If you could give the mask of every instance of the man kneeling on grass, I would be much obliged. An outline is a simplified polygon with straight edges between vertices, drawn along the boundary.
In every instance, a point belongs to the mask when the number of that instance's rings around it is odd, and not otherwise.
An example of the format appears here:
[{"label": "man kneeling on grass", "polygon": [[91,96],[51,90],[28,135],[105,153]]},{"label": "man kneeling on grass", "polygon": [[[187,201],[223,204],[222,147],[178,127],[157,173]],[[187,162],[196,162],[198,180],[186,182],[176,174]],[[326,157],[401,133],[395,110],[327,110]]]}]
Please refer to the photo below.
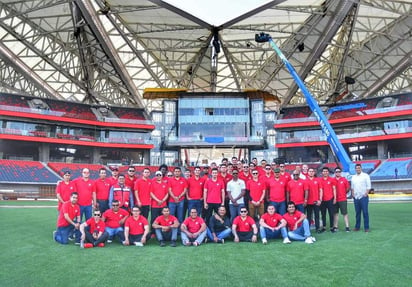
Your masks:
[{"label": "man kneeling on grass", "polygon": [[161,247],[167,246],[166,245],[165,241],[171,241],[170,246],[176,247],[176,243],[178,232],[179,223],[178,219],[174,216],[170,214],[169,207],[165,206],[162,210],[162,215],[158,216],[154,221],[152,225],[153,229],[155,230],[156,236],[159,242]]},{"label": "man kneeling on grass", "polygon": [[236,217],[233,221],[232,227],[232,231],[234,238],[234,242],[246,241],[247,242],[257,242],[257,238],[258,230],[255,222],[253,218],[249,216],[246,207],[241,207],[240,210],[240,215]]},{"label": "man kneeling on grass", "polygon": [[85,222],[80,225],[81,239],[81,243],[80,248],[90,248],[98,246],[99,247],[104,247],[107,239],[109,235],[105,230],[105,222],[101,218],[101,214],[100,210],[95,210],[93,213],[93,217],[89,219]]},{"label": "man kneeling on grass", "polygon": [[280,214],[276,213],[275,206],[269,205],[267,208],[267,213],[262,215],[259,222],[260,226],[260,234],[263,244],[267,244],[267,239],[272,239],[282,237],[285,244],[291,243],[288,237],[287,232],[286,226],[287,222]]},{"label": "man kneeling on grass", "polygon": [[137,205],[132,208],[132,216],[128,217],[125,223],[124,230],[125,240],[122,245],[134,245],[139,247],[143,247],[146,242],[148,238],[149,232],[150,230],[148,220],[144,216],[140,215],[140,209]]},{"label": "man kneeling on grass", "polygon": [[196,208],[192,208],[190,211],[190,216],[184,220],[184,221],[181,225],[181,234],[182,244],[186,246],[194,245],[192,246],[198,246],[202,243],[206,236],[206,230],[207,226],[202,218],[198,216]]},{"label": "man kneeling on grass", "polygon": [[80,207],[77,203],[78,199],[78,193],[74,191],[71,195],[70,200],[62,204],[59,214],[57,222],[57,230],[53,232],[53,239],[57,242],[63,244],[68,244],[69,239],[69,234],[74,232],[76,239],[76,243],[79,244],[80,240],[80,234],[79,229],[80,223]]},{"label": "man kneeling on grass", "polygon": [[287,212],[283,216],[287,223],[287,226],[289,230],[288,235],[289,238],[294,241],[305,241],[305,243],[312,244],[317,240],[311,236],[309,223],[307,219],[305,214],[297,210],[296,211],[296,206],[293,201],[289,201],[287,205]]}]

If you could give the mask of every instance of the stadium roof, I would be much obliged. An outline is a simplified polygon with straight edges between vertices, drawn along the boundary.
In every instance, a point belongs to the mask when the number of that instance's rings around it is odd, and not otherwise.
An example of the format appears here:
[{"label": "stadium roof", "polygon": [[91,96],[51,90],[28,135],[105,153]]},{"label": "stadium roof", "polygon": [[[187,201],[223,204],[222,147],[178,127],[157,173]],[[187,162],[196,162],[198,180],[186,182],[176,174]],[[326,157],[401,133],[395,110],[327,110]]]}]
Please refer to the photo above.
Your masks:
[{"label": "stadium roof", "polygon": [[365,98],[411,90],[412,84],[411,56],[412,46],[412,0],[397,1],[381,0],[311,0],[235,1],[171,0],[105,0],[26,0],[0,0],[0,91],[82,102],[143,107],[151,110],[160,108],[159,100],[146,100],[142,97],[144,88],[181,88],[197,92],[232,92],[254,89],[265,91],[279,97],[283,106],[306,103],[290,75],[268,43],[255,43],[254,34],[262,32],[269,33],[321,104],[356,98]]}]

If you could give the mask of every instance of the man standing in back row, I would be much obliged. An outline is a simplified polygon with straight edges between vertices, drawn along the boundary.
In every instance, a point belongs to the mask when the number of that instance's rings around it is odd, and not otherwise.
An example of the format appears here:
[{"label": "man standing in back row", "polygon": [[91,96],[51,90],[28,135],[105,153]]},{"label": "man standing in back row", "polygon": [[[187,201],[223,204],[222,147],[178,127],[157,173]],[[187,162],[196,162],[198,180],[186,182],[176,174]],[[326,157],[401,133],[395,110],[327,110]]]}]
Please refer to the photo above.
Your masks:
[{"label": "man standing in back row", "polygon": [[356,222],[355,226],[354,231],[360,231],[361,216],[362,212],[364,219],[364,228],[365,232],[369,232],[369,220],[368,207],[369,199],[368,195],[371,189],[371,183],[369,175],[363,172],[362,173],[362,168],[360,164],[356,164],[355,168],[356,174],[352,176],[351,183],[351,190],[352,196],[354,200],[354,204],[356,216]]}]

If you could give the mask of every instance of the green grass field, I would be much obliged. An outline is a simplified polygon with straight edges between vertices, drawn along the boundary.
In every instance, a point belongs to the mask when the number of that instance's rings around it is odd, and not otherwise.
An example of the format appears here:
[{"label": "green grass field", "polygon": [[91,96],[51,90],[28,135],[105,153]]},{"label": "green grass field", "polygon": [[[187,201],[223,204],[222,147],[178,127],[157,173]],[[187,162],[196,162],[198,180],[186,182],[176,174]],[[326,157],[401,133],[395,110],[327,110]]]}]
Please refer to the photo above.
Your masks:
[{"label": "green grass field", "polygon": [[[412,237],[411,203],[371,203],[370,208],[371,232],[339,232],[335,234],[327,233],[316,235],[317,243],[310,245],[300,242],[284,245],[280,240],[270,241],[268,245],[245,243],[236,244],[230,241],[222,245],[208,243],[199,247],[170,247],[160,248],[154,239],[142,248],[133,246],[124,247],[114,243],[104,248],[82,249],[72,243],[67,246],[56,244],[52,238],[57,212],[55,208],[0,208],[1,244],[0,286],[410,286],[412,281],[412,250],[410,241]],[[350,218],[353,227],[354,217],[353,207],[350,203]]]}]

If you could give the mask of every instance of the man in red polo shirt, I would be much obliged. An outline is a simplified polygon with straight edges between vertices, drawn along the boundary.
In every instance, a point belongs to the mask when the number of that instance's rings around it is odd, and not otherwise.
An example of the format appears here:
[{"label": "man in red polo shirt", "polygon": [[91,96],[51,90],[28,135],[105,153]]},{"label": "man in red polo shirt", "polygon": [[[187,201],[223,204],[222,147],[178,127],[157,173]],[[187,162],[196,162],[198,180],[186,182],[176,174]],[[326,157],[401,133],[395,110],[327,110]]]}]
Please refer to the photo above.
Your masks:
[{"label": "man in red polo shirt", "polygon": [[316,177],[315,168],[309,168],[308,173],[307,181],[308,187],[308,196],[306,208],[308,220],[312,220],[312,214],[314,214],[316,232],[321,233],[319,229],[320,225],[319,216],[320,207],[322,200],[323,193],[320,180]]},{"label": "man in red polo shirt", "polygon": [[258,230],[255,222],[253,218],[249,216],[246,207],[242,207],[240,210],[240,215],[236,217],[233,221],[232,228],[232,232],[234,236],[234,242],[238,242],[242,241],[247,242],[257,242],[257,238]]},{"label": "man in red polo shirt", "polygon": [[286,189],[287,183],[286,179],[281,177],[279,168],[275,168],[274,171],[274,177],[268,179],[266,183],[268,192],[269,204],[275,206],[275,209],[278,210],[279,214],[283,215],[286,211]]},{"label": "man in red polo shirt", "polygon": [[113,200],[111,204],[112,208],[105,211],[103,214],[102,220],[106,223],[105,231],[107,232],[109,236],[106,243],[111,243],[116,235],[121,242],[125,241],[124,240],[124,231],[123,226],[126,220],[129,216],[129,212],[124,209],[120,208],[120,204],[118,200]]},{"label": "man in red polo shirt", "polygon": [[135,183],[137,181],[136,170],[134,166],[129,166],[128,169],[127,174],[125,176],[125,184],[131,188],[132,194],[133,194]]},{"label": "man in red polo shirt", "polygon": [[58,182],[57,186],[56,187],[56,196],[58,200],[58,206],[57,210],[60,211],[63,203],[64,203],[69,201],[72,193],[76,191],[76,187],[73,181],[70,181],[71,176],[71,172],[69,171],[64,171],[63,176],[63,180]]},{"label": "man in red polo shirt", "polygon": [[108,179],[111,186],[117,183],[118,181],[119,170],[117,166],[114,166],[110,167],[110,168],[112,175],[109,179]]},{"label": "man in red polo shirt", "polygon": [[144,217],[148,218],[150,210],[151,199],[150,196],[150,190],[152,182],[150,178],[150,169],[148,168],[144,168],[142,176],[142,178],[136,180],[134,187],[134,199],[135,204],[139,206],[141,213]]},{"label": "man in red polo shirt", "polygon": [[225,196],[225,184],[222,180],[218,178],[218,169],[213,167],[212,172],[212,177],[205,182],[204,192],[203,199],[204,197],[205,220],[207,223],[212,215],[213,211],[217,213],[219,206],[224,206]]},{"label": "man in red polo shirt", "polygon": [[190,177],[187,181],[188,181],[188,189],[187,196],[188,204],[188,208],[189,212],[192,208],[195,208],[200,216],[201,212],[202,214],[202,209],[203,191],[205,183],[205,178],[200,176],[201,170],[202,169],[198,166],[197,165],[194,169],[194,176]]},{"label": "man in red polo shirt", "polygon": [[182,244],[185,246],[189,246],[193,244],[193,246],[199,246],[204,240],[207,234],[205,221],[200,217],[199,217],[195,208],[190,209],[190,216],[184,220],[181,226],[181,234]]},{"label": "man in red polo shirt", "polygon": [[263,244],[267,244],[267,239],[273,239],[282,236],[283,240],[283,243],[287,244],[291,242],[290,241],[287,235],[287,231],[286,226],[287,222],[280,214],[276,213],[275,207],[272,205],[267,206],[267,213],[263,214],[260,219],[259,224],[260,234]]},{"label": "man in red polo shirt", "polygon": [[311,236],[310,230],[310,226],[305,214],[297,210],[294,202],[289,201],[287,205],[287,212],[283,216],[287,223],[287,227],[289,231],[288,236],[290,240],[299,241],[305,241],[305,243],[310,244],[317,242],[315,238]]},{"label": "man in red polo shirt", "polygon": [[283,216],[287,223],[288,231],[289,229],[288,236],[290,240],[300,241],[304,241],[309,244],[316,242],[316,239],[310,233],[309,221],[306,219],[306,215],[302,212],[296,209],[296,204],[292,201],[288,201],[288,210]]},{"label": "man in red polo shirt", "polygon": [[171,241],[170,246],[176,247],[176,243],[178,232],[179,222],[177,218],[170,214],[170,209],[166,205],[162,210],[162,215],[157,217],[153,222],[152,226],[155,231],[157,240],[159,241],[161,247],[166,246],[165,241]]},{"label": "man in red polo shirt", "polygon": [[143,247],[147,240],[148,235],[150,231],[149,225],[147,219],[140,214],[140,209],[137,205],[132,208],[132,216],[128,217],[125,222],[124,230],[124,234],[125,240],[122,245],[134,245],[139,247]]},{"label": "man in red polo shirt", "polygon": [[326,211],[328,211],[329,216],[330,230],[332,233],[337,232],[333,228],[334,215],[335,211],[334,210],[334,206],[336,203],[336,179],[329,176],[329,170],[326,166],[322,170],[322,176],[320,180],[323,192],[322,201],[320,208],[321,212],[323,226],[320,232],[326,231]]},{"label": "man in red polo shirt", "polygon": [[82,176],[74,180],[75,185],[78,193],[78,203],[80,207],[81,216],[81,220],[84,214],[86,220],[92,218],[92,204],[95,208],[96,204],[96,194],[94,190],[94,182],[90,178],[90,171],[87,167],[82,170]]},{"label": "man in red polo shirt", "polygon": [[257,170],[252,172],[252,180],[249,180],[246,184],[246,188],[248,191],[249,197],[249,201],[248,205],[249,209],[249,213],[252,218],[260,218],[264,213],[264,203],[266,191],[266,182],[260,178]]},{"label": "man in red polo shirt", "polygon": [[94,190],[96,194],[97,208],[101,211],[99,212],[104,213],[109,207],[108,198],[109,200],[109,193],[111,185],[110,181],[106,178],[106,169],[102,167],[99,171],[99,177],[98,179],[94,181]]},{"label": "man in red polo shirt", "polygon": [[304,212],[304,209],[307,203],[308,191],[308,187],[306,181],[306,180],[300,178],[300,173],[298,170],[294,170],[292,175],[293,179],[289,181],[286,188],[286,197],[287,201],[291,201],[295,202],[296,206],[296,207],[300,212]]},{"label": "man in red polo shirt", "polygon": [[176,216],[181,223],[184,219],[184,202],[185,196],[187,192],[188,187],[187,180],[181,176],[181,167],[174,167],[173,177],[169,178],[168,182],[169,184],[169,202],[170,214]]},{"label": "man in red polo shirt", "polygon": [[333,230],[336,232],[338,229],[339,209],[343,216],[345,224],[345,230],[346,232],[350,232],[349,223],[349,219],[347,209],[347,193],[348,193],[350,189],[350,185],[347,179],[341,176],[342,172],[342,170],[338,167],[336,168],[335,168],[336,190],[337,198],[336,203],[334,209],[335,212],[334,217],[334,225]]},{"label": "man in red polo shirt", "polygon": [[161,214],[163,207],[167,206],[167,200],[169,196],[168,189],[169,188],[168,183],[163,176],[162,172],[161,171],[156,171],[155,176],[155,177],[152,181],[150,192],[151,200],[151,223],[153,223],[154,219],[161,215]]},{"label": "man in red polo shirt", "polygon": [[95,246],[102,247],[106,246],[104,244],[108,237],[108,233],[105,230],[105,222],[101,218],[101,213],[98,209],[93,212],[93,218],[88,219],[88,220],[80,225],[81,239],[81,247],[88,248],[97,247]]},{"label": "man in red polo shirt", "polygon": [[[290,181],[291,179],[291,175],[286,171],[286,167],[284,163],[280,163],[278,167],[280,170],[280,176],[285,182],[286,180],[286,183]],[[276,166],[275,168],[277,168]]]},{"label": "man in red polo shirt", "polygon": [[79,230],[80,222],[80,206],[77,204],[78,200],[78,192],[73,192],[70,197],[70,201],[63,203],[57,220],[57,230],[53,232],[53,239],[57,242],[63,244],[68,244],[69,234],[74,231],[76,238],[76,243],[80,243],[80,234]]}]

